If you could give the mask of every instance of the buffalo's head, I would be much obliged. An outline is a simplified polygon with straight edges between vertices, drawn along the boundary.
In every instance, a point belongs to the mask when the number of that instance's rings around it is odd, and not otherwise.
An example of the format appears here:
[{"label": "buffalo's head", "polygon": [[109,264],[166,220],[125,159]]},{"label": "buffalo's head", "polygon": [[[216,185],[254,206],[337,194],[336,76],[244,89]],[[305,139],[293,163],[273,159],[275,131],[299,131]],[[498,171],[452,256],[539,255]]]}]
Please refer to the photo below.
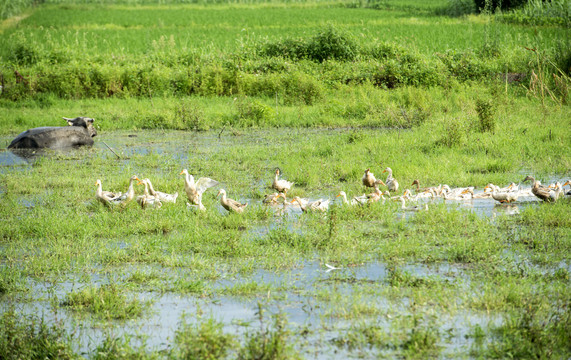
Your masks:
[{"label": "buffalo's head", "polygon": [[90,136],[93,137],[97,135],[97,132],[93,125],[94,118],[82,117],[77,117],[73,119],[63,117],[67,122],[69,126],[77,126],[84,127],[87,131]]}]

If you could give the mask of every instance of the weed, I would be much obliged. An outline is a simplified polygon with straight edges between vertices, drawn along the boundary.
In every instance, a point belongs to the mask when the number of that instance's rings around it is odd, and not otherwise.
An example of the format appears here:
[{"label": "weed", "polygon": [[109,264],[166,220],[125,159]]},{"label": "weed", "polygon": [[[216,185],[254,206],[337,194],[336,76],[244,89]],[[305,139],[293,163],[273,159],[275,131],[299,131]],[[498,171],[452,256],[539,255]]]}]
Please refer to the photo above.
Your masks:
[{"label": "weed", "polygon": [[505,324],[493,329],[494,339],[492,343],[488,345],[486,356],[496,358],[503,357],[507,352],[517,358],[553,358],[564,357],[571,352],[571,346],[569,342],[569,334],[571,330],[571,318],[568,310],[569,304],[561,304],[562,311],[558,311],[546,313],[531,300],[520,312],[508,318]]},{"label": "weed", "polygon": [[212,360],[225,358],[234,344],[234,340],[233,335],[225,334],[223,330],[223,323],[218,322],[211,318],[206,320],[200,319],[197,324],[180,323],[175,335],[175,345],[169,354],[171,358],[178,359],[184,359],[195,360],[208,359]]},{"label": "weed", "polygon": [[2,328],[0,335],[0,358],[5,359],[73,359],[78,358],[73,352],[67,336],[64,329],[58,324],[49,325],[45,323],[43,318],[38,318],[34,316],[19,316],[12,309],[3,313],[0,317],[0,328]]},{"label": "weed", "polygon": [[200,107],[198,104],[189,99],[185,99],[180,102],[175,112],[175,116],[183,124],[178,128],[182,129],[186,129],[198,131],[204,131],[209,129],[209,125],[204,115],[204,111]]},{"label": "weed", "polygon": [[131,340],[130,336],[126,335],[120,337],[108,335],[98,347],[94,350],[93,359],[96,360],[120,360],[124,359],[135,360],[148,360],[159,359],[161,358],[157,352],[146,352],[144,343],[138,348],[133,348],[131,344]]},{"label": "weed", "polygon": [[87,310],[97,316],[107,319],[131,319],[141,316],[147,303],[134,299],[129,301],[124,294],[120,291],[116,284],[98,287],[87,287],[82,290],[68,293],[65,300],[60,304],[65,307],[70,307],[75,310]]},{"label": "weed", "polygon": [[489,132],[493,133],[495,129],[495,125],[496,121],[495,119],[496,113],[494,104],[491,99],[476,99],[476,111],[478,115],[480,127],[480,132]]},{"label": "weed", "polygon": [[283,314],[280,313],[273,316],[273,321],[270,325],[265,321],[264,312],[265,311],[260,303],[258,303],[257,315],[260,323],[260,331],[252,332],[246,334],[245,342],[239,351],[237,358],[241,360],[266,359],[278,360],[285,359],[296,359],[301,358],[294,349],[292,345],[288,340],[291,334],[287,327],[287,322]]}]

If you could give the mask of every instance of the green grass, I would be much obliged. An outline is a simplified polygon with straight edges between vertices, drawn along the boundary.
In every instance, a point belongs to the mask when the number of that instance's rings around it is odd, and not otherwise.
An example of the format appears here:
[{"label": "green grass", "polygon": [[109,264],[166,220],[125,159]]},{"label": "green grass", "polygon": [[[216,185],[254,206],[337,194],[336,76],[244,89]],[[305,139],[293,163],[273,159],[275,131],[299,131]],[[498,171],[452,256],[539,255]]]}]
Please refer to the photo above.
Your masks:
[{"label": "green grass", "polygon": [[139,317],[143,314],[145,308],[149,305],[148,302],[135,299],[129,300],[122,290],[114,284],[97,287],[90,287],[68,293],[65,300],[60,305],[64,307],[69,307],[78,312],[86,310],[103,319],[113,319],[120,320],[131,319]]},{"label": "green grass", "polygon": [[[390,165],[403,189],[418,178],[423,186],[447,184],[453,187],[519,183],[528,173],[545,182],[570,177],[568,79],[556,59],[565,59],[568,28],[557,26],[531,27],[498,22],[485,15],[451,18],[441,15],[444,1],[387,1],[364,3],[273,2],[197,4],[104,1],[95,3],[53,0],[29,10],[26,18],[6,20],[0,29],[1,72],[6,86],[0,96],[0,147],[4,147],[20,132],[32,127],[64,125],[62,116],[93,116],[99,133],[94,148],[37,156],[27,164],[0,168],[0,311],[14,343],[0,337],[5,350],[27,358],[30,350],[49,357],[54,349],[71,358],[79,344],[64,327],[41,327],[38,318],[21,327],[9,308],[55,299],[45,312],[58,318],[89,311],[104,330],[102,340],[86,345],[91,358],[301,358],[336,350],[341,356],[418,357],[559,357],[569,353],[568,340],[569,272],[571,228],[569,198],[550,204],[519,205],[521,214],[490,219],[446,204],[430,204],[430,209],[403,221],[396,202],[359,207],[335,206],[326,214],[277,215],[260,201],[269,190],[276,166],[294,186],[288,197],[333,197],[343,190],[350,196],[363,194],[360,178],[366,168],[385,180],[381,170]],[[155,303],[138,299],[170,296],[197,305],[197,321],[181,321],[177,331],[169,336],[167,348],[157,349],[125,323],[138,327],[154,317]],[[178,203],[143,211],[135,204],[111,210],[95,200],[95,180],[101,179],[105,189],[126,192],[130,176],[149,177],[158,190],[180,194]],[[180,171],[186,167],[193,175],[215,178],[232,198],[251,202],[244,214],[228,214],[219,207],[214,188],[204,194],[205,213],[188,211]],[[248,307],[261,298],[256,319],[202,320],[200,306],[224,310],[228,301]],[[498,73],[525,72],[523,82],[506,83]],[[73,316],[79,328],[92,328],[85,317]],[[325,45],[334,45],[335,57],[323,59]],[[49,284],[50,292],[36,295],[35,284]],[[326,274],[325,262],[341,268]],[[94,285],[93,276],[113,285]],[[16,68],[29,83],[20,82]]]}]

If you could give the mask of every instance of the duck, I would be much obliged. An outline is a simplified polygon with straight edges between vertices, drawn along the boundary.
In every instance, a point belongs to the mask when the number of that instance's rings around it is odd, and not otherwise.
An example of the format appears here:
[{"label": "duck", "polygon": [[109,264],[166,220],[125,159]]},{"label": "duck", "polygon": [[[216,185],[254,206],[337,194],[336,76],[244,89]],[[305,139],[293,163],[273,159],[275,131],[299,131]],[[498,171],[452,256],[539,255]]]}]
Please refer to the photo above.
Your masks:
[{"label": "duck", "polygon": [[178,196],[178,192],[173,193],[175,194],[170,194],[158,191],[155,191],[155,190],[151,182],[148,178],[143,179],[145,180],[148,185],[148,189],[150,193],[150,195],[154,196],[159,199],[162,203],[176,203],[177,198]]},{"label": "duck", "polygon": [[279,192],[285,193],[289,190],[290,190],[294,183],[286,180],[284,179],[279,179],[280,171],[281,170],[277,169],[275,171],[275,177],[272,184],[272,188],[278,191]]},{"label": "duck", "polygon": [[276,204],[279,196],[279,193],[276,192],[272,194],[267,194],[265,195],[263,201],[262,199],[262,203],[267,204]]},{"label": "duck", "polygon": [[139,181],[138,185],[144,185],[145,189],[144,190],[144,194],[137,197],[137,202],[143,209],[150,208],[159,208],[163,205],[162,204],[158,197],[152,196],[149,192],[149,187],[148,183],[146,179],[144,179]]},{"label": "duck", "polygon": [[202,203],[202,195],[207,189],[219,184],[219,182],[215,180],[211,179],[207,177],[200,177],[195,184],[193,176],[189,174],[187,169],[183,169],[179,175],[185,174],[185,191],[189,200],[191,205],[195,205],[198,206],[198,209],[204,211],[206,209]]},{"label": "duck", "polygon": [[423,211],[428,210],[428,204],[421,205],[409,206],[407,208],[405,199],[403,196],[399,196],[394,200],[402,202],[401,203],[401,209],[405,211]]},{"label": "duck", "polygon": [[120,196],[112,200],[113,203],[126,205],[127,204],[134,199],[135,195],[135,191],[133,185],[134,181],[140,181],[139,178],[135,175],[133,175],[129,180],[129,184],[128,191]]},{"label": "duck", "polygon": [[324,212],[328,210],[330,201],[329,199],[325,200],[323,199],[319,199],[315,201],[311,202],[308,200],[302,199],[296,196],[296,198],[295,196],[291,202],[292,203],[297,202],[300,206],[303,212],[315,211],[319,211]]},{"label": "duck", "polygon": [[491,193],[491,197],[495,200],[501,203],[509,203],[517,201],[517,200],[519,196],[517,192],[510,191],[508,190],[512,187],[509,186],[505,188],[502,189],[494,185],[490,186],[489,184],[486,188],[491,188],[492,192]]},{"label": "duck", "polygon": [[[568,185],[571,187],[571,180],[567,180],[562,186],[562,188]],[[566,193],[564,194],[566,195],[571,195],[571,190],[570,190]]]},{"label": "duck", "polygon": [[133,184],[135,180],[139,181],[138,177],[134,174],[129,181],[129,185],[127,193],[114,193],[102,190],[101,180],[96,181],[97,190],[96,193],[97,198],[101,201],[106,205],[126,205],[135,198],[135,192]]},{"label": "duck", "polygon": [[561,191],[561,186],[556,192],[544,186],[532,176],[527,175],[522,182],[530,181],[532,182],[532,186],[531,190],[532,194],[543,201],[549,202],[553,202],[557,200]]},{"label": "duck", "polygon": [[483,192],[479,193],[475,193],[473,188],[467,188],[463,191],[462,191],[461,195],[467,195],[473,199],[486,199],[491,197],[492,195],[492,191],[489,187],[485,187]]},{"label": "duck", "polygon": [[417,196],[421,194],[426,194],[421,196],[423,197],[427,197],[432,196],[430,197],[440,196],[440,195],[442,191],[442,184],[440,184],[437,188],[436,186],[432,187],[426,187],[421,189],[419,180],[415,179],[411,185],[412,186],[416,185],[416,189],[415,190],[417,194]]},{"label": "duck", "polygon": [[106,191],[102,190],[102,183],[100,179],[97,179],[95,185],[96,187],[97,185],[96,193],[96,198],[106,204],[108,202],[121,196],[122,194],[121,192],[115,193],[117,192]]},{"label": "duck", "polygon": [[367,169],[366,169],[362,178],[362,182],[364,186],[369,187],[375,187],[381,184],[386,187],[386,184],[380,179],[376,179],[373,173],[370,172],[370,168],[369,168]]},{"label": "duck", "polygon": [[388,190],[383,192],[380,191],[378,187],[375,187],[375,191],[371,193],[366,195],[368,199],[368,202],[376,202],[380,200],[382,200],[382,202],[383,204],[386,200],[385,195],[389,197],[390,197],[390,193]]},{"label": "duck", "polygon": [[388,172],[386,183],[387,187],[390,192],[397,192],[398,190],[399,185],[397,180],[393,177],[393,173],[391,168],[390,167],[386,167],[383,171],[384,174],[384,172]]},{"label": "duck", "polygon": [[284,199],[283,203],[285,204],[287,200],[285,193],[282,192],[278,193],[276,192],[272,194],[267,194],[262,201],[265,204],[278,204],[278,201],[280,197]]},{"label": "duck", "polygon": [[229,198],[227,198],[225,189],[220,189],[217,195],[217,197],[221,195],[220,203],[227,211],[232,212],[241,213],[245,210],[244,209],[249,205],[246,203],[243,204],[239,202]]},{"label": "duck", "polygon": [[367,203],[368,199],[367,195],[364,194],[360,196],[356,196],[351,199],[351,202],[348,201],[346,193],[344,191],[340,191],[338,195],[335,197],[341,197],[343,202],[343,204],[358,205],[363,205]]}]

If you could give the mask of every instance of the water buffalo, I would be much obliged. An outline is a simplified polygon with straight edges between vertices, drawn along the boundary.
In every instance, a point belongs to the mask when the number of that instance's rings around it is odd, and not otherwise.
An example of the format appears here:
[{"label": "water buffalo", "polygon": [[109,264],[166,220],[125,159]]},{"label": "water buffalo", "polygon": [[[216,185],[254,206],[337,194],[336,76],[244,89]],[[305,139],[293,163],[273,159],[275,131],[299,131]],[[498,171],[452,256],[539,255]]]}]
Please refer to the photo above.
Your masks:
[{"label": "water buffalo", "polygon": [[8,147],[8,149],[20,149],[29,148],[33,149],[48,148],[54,149],[86,145],[93,145],[94,142],[92,138],[98,134],[93,126],[93,118],[79,117],[72,119],[64,117],[69,126],[57,127],[44,127],[34,128],[23,132],[14,139]]}]

